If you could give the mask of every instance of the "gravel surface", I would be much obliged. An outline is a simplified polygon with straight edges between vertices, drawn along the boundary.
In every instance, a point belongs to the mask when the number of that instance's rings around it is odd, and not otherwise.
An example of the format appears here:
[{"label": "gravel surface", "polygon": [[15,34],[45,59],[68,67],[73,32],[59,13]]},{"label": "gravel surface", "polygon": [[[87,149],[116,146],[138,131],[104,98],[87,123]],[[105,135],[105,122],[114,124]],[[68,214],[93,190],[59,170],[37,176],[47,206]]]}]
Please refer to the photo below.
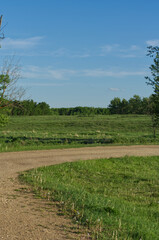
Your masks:
[{"label": "gravel surface", "polygon": [[144,146],[140,145],[136,146],[117,146],[95,147],[73,149],[69,149],[34,151],[4,153],[0,153],[0,227],[0,239],[19,240],[44,240],[85,239],[89,239],[89,234],[73,225],[70,220],[63,216],[59,216],[57,207],[55,203],[50,204],[49,202],[33,197],[33,194],[29,191],[27,187],[20,185],[17,179],[18,172],[41,166],[57,164],[64,162],[102,158],[119,157],[127,155],[129,156],[133,155],[138,156],[150,156],[159,155],[159,145],[148,145]]}]

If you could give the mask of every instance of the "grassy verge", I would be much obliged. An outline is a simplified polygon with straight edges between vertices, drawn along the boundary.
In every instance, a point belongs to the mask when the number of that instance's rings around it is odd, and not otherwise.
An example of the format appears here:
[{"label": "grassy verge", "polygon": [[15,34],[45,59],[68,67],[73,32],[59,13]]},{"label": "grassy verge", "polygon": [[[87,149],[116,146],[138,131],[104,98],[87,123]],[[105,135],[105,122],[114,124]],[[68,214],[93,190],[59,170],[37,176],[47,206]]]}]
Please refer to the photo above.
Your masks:
[{"label": "grassy verge", "polygon": [[11,117],[9,125],[0,129],[0,152],[7,151],[32,150],[37,149],[45,149],[58,148],[91,146],[112,145],[146,144],[159,144],[159,135],[157,132],[157,137],[153,139],[153,132],[151,126],[151,121],[150,117],[142,115],[110,115],[105,116],[94,116],[90,117],[72,116],[31,116]]},{"label": "grassy verge", "polygon": [[73,218],[75,222],[82,224],[91,229],[92,235],[95,239],[118,240],[130,239],[143,240],[159,239],[159,195],[158,191],[159,187],[159,157],[125,157],[121,158],[82,161],[40,168],[25,172],[20,175],[20,179],[31,185],[34,192],[42,197],[47,198],[52,201],[58,201],[60,206],[65,214],[69,214]]}]

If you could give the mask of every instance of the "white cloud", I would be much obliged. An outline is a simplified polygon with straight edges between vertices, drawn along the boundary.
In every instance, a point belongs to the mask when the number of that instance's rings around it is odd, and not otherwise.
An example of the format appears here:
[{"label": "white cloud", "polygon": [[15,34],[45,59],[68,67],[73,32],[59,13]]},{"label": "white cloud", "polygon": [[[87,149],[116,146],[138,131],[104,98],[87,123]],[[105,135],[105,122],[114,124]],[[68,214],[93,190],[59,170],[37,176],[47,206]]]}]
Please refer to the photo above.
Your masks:
[{"label": "white cloud", "polygon": [[131,45],[130,48],[131,51],[135,51],[140,49],[140,47],[136,45]]},{"label": "white cloud", "polygon": [[101,77],[108,76],[112,76],[113,72],[100,69],[86,69],[88,70],[83,70],[83,74],[84,76],[95,77]]},{"label": "white cloud", "polygon": [[101,52],[100,56],[105,56],[106,54],[111,52],[115,50],[119,47],[119,44],[107,44],[105,45],[101,47],[100,46]]},{"label": "white cloud", "polygon": [[9,48],[16,49],[26,49],[31,48],[37,45],[43,38],[44,37],[37,36],[35,37],[34,37],[23,39],[18,39],[6,38],[2,41],[1,46],[2,44],[2,49],[11,49]]},{"label": "white cloud", "polygon": [[87,53],[80,53],[72,52],[68,49],[64,48],[60,48],[48,54],[55,57],[60,57],[62,56],[74,58],[86,58],[91,56]]},{"label": "white cloud", "polygon": [[109,88],[110,91],[115,91],[116,92],[121,90],[118,88]]},{"label": "white cloud", "polygon": [[52,70],[50,70],[52,69],[48,70],[48,74],[49,74],[51,78],[57,79],[61,80],[59,79],[67,79],[72,76],[76,74],[76,71],[74,70],[66,69]]},{"label": "white cloud", "polygon": [[113,77],[117,78],[129,76],[145,76],[146,74],[146,72],[142,71],[116,71],[100,69],[84,69],[80,70],[68,69],[55,69],[52,67],[41,67],[43,68],[36,66],[28,66],[24,68],[23,69],[22,76],[25,78],[30,79],[34,79],[53,80],[68,80],[72,78],[72,77],[76,78],[81,77],[90,77],[94,78],[107,77]]},{"label": "white cloud", "polygon": [[134,54],[121,54],[120,57],[125,58],[136,58],[136,55]]},{"label": "white cloud", "polygon": [[96,69],[92,70],[83,70],[83,72],[85,76],[96,77],[117,77],[132,76],[144,76],[146,73],[142,71],[135,71],[131,72],[127,71],[121,71],[115,72],[117,71],[111,71],[99,69]]},{"label": "white cloud", "polygon": [[150,40],[146,41],[146,44],[150,46],[159,46],[159,39],[154,39],[156,40]]},{"label": "white cloud", "polygon": [[[136,57],[136,55],[131,53],[134,52],[139,51],[141,48],[140,47],[136,45],[132,45],[126,48],[127,47],[123,47],[118,44],[108,44],[103,46],[99,49],[101,49],[101,54],[100,52],[99,56],[105,56],[109,53],[112,53],[119,57],[123,57],[128,58]],[[118,53],[123,53],[123,55],[121,54]]]},{"label": "white cloud", "polygon": [[70,54],[68,49],[64,48],[60,48],[56,50],[51,52],[50,55],[52,56],[59,57],[64,56],[68,56]]},{"label": "white cloud", "polygon": [[[48,56],[56,58],[60,57],[75,58],[86,58],[90,57],[90,55],[87,51],[79,52],[80,51],[75,52],[68,50],[70,49],[63,48],[59,48],[52,51],[44,51],[40,49],[38,51],[36,50],[33,51],[32,48],[31,51],[20,51],[15,55],[24,56],[31,56],[29,57],[36,56],[42,57],[44,56]],[[24,50],[29,48],[29,44],[25,46],[25,48],[22,47],[22,44],[19,48],[19,49]],[[4,48],[2,49],[7,49],[7,45],[2,47]],[[34,42],[32,42],[32,46],[34,46],[33,44]],[[39,43],[37,41],[37,43],[35,42],[37,44]],[[8,45],[9,47],[9,42]],[[30,46],[31,47],[31,43]],[[10,46],[11,48],[11,45]],[[8,56],[8,53],[7,54]]]},{"label": "white cloud", "polygon": [[65,69],[54,69],[50,67],[41,68],[37,66],[31,66],[33,65],[29,66],[28,66],[23,69],[22,75],[24,78],[37,79],[47,79],[51,80],[55,79],[60,80],[65,80],[70,78],[71,76],[76,75],[76,71],[75,70]]},{"label": "white cloud", "polygon": [[29,83],[31,82],[26,83],[28,82],[20,84],[22,86],[27,86],[31,87],[29,86],[42,87],[61,87],[65,85],[63,84],[49,83],[48,82],[44,83],[38,82],[33,82]]},{"label": "white cloud", "polygon": [[70,56],[73,58],[86,58],[90,57],[90,54],[86,53],[84,54],[77,54]]}]

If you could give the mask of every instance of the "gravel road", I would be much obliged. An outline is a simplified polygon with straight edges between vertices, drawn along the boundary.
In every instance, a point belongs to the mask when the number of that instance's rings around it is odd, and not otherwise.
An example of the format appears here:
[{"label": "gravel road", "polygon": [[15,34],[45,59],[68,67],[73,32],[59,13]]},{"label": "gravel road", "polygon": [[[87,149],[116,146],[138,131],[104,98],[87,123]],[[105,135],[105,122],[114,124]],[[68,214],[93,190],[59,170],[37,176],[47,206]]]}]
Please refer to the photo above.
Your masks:
[{"label": "gravel road", "polygon": [[117,146],[95,147],[72,149],[68,149],[33,151],[18,152],[4,153],[0,153],[0,239],[7,240],[5,239],[14,240],[53,240],[76,239],[89,239],[89,236],[83,230],[77,229],[72,224],[69,219],[63,216],[59,216],[57,208],[54,203],[50,204],[46,201],[34,198],[32,194],[17,181],[18,172],[45,165],[50,165],[73,161],[82,160],[101,158],[119,157],[127,155],[129,156],[133,155],[138,156],[159,156],[159,145],[148,145],[144,146],[140,145],[141,146]]}]

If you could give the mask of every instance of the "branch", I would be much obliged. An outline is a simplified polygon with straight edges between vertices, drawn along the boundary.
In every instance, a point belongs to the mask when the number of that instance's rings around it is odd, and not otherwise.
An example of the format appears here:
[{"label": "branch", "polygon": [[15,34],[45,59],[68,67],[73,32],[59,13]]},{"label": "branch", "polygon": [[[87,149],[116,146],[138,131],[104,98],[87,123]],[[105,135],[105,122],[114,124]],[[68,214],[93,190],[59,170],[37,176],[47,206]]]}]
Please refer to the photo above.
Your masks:
[{"label": "branch", "polygon": [[[2,23],[2,19],[3,15],[1,15],[0,18],[0,32],[2,31],[1,27]],[[4,39],[4,33],[3,32],[1,33],[0,34],[0,39]]]},{"label": "branch", "polygon": [[0,108],[3,108],[12,105],[14,101],[19,101],[24,97],[25,93],[25,89],[19,86],[18,85],[18,81],[20,77],[20,67],[16,61],[15,63],[15,60],[14,55],[13,57],[5,59],[5,60],[2,67],[1,73],[0,75],[2,79],[0,79]]},{"label": "branch", "polygon": [[2,17],[3,17],[1,14],[0,21],[0,29],[1,27],[2,21]]}]

